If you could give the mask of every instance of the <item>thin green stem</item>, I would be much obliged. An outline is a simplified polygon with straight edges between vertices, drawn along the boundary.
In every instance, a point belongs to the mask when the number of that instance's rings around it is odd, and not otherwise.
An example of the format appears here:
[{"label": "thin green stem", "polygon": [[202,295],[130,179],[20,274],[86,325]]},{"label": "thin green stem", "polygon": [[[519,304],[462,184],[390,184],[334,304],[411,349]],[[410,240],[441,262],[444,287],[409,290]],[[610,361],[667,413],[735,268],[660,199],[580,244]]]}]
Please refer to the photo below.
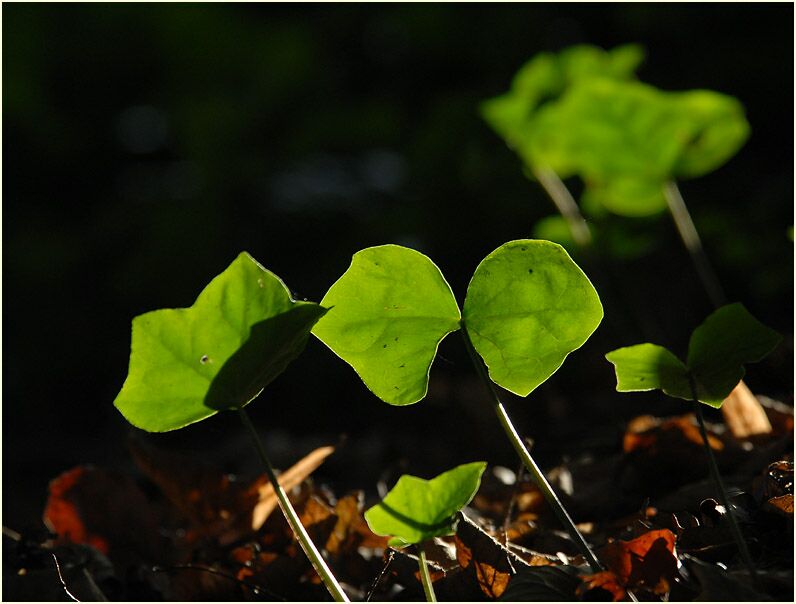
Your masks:
[{"label": "thin green stem", "polygon": [[689,379],[693,401],[694,411],[697,418],[704,447],[707,453],[708,463],[712,477],[719,492],[719,497],[722,505],[725,509],[730,522],[730,526],[743,560],[753,581],[757,581],[756,570],[746,543],[741,532],[730,503],[713,451],[710,445],[701,407],[702,403],[698,401],[695,382],[693,377],[689,375]]},{"label": "thin green stem", "polygon": [[288,522],[303,550],[334,600],[338,602],[348,602],[349,600],[328,567],[326,563],[310,538],[277,478],[266,452],[263,444],[256,430],[244,408],[238,408],[239,415],[250,436],[265,469],[268,478],[274,490],[281,508]]},{"label": "thin green stem", "polygon": [[493,383],[489,377],[483,362],[474,349],[465,325],[462,323],[461,329],[465,345],[473,363],[489,393],[499,420],[503,429],[524,465],[531,474],[551,508],[595,573],[600,572],[603,568],[583,536],[577,528],[547,479],[531,455],[515,428],[498,395]]},{"label": "thin green stem", "polygon": [[580,247],[589,247],[593,241],[587,222],[581,213],[578,205],[565,185],[556,173],[551,169],[545,166],[535,166],[531,168],[533,174],[545,190],[566,222],[568,226],[574,241]]},{"label": "thin green stem", "polygon": [[424,548],[422,543],[417,543],[418,559],[421,580],[426,598],[426,601],[431,602],[437,602],[431,578],[428,569]]},{"label": "thin green stem", "polygon": [[690,256],[704,289],[713,305],[718,308],[726,303],[726,297],[719,280],[705,252],[700,238],[690,213],[678,188],[674,181],[667,181],[664,186],[664,195],[671,215],[682,240]]}]

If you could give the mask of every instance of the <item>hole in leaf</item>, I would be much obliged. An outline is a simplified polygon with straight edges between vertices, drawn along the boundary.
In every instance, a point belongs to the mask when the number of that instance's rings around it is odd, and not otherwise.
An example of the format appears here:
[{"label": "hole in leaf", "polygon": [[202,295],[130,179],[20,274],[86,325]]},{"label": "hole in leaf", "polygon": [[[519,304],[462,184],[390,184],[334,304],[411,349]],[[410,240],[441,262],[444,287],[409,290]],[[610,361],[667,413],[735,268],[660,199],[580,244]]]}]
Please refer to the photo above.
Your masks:
[{"label": "hole in leaf", "polygon": [[205,364],[207,364],[211,360],[208,355],[203,355],[200,359],[200,363]]}]

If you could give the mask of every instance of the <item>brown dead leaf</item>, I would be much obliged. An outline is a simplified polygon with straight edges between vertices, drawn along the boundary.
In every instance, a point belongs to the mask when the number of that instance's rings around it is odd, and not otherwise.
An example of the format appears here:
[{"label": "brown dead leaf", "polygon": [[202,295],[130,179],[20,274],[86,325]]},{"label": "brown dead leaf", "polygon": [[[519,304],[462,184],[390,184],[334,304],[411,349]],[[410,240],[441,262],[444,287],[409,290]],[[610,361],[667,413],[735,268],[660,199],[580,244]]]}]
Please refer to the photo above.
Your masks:
[{"label": "brown dead leaf", "polygon": [[50,530],[57,534],[57,544],[71,543],[88,544],[122,564],[136,556],[141,556],[150,561],[163,561],[165,550],[159,539],[157,529],[158,515],[132,478],[90,466],[77,466],[54,479],[49,486],[49,495],[42,519]]},{"label": "brown dead leaf", "polygon": [[784,516],[792,518],[793,516],[793,494],[787,494],[776,497],[773,497],[766,502],[765,508]]},{"label": "brown dead leaf", "polygon": [[510,578],[515,574],[517,565],[527,565],[524,561],[504,547],[497,541],[461,513],[454,541],[456,548],[456,555],[459,565],[465,570],[471,570],[483,594],[490,598],[499,598],[507,588]]},{"label": "brown dead leaf", "polygon": [[[130,442],[130,448],[137,465],[161,490],[166,497],[191,523],[193,529],[189,535],[215,539],[222,545],[227,545],[261,528],[271,513],[278,505],[277,497],[267,477],[263,475],[251,482],[239,482],[235,476],[221,473],[217,468],[181,454],[163,450],[137,437]],[[278,477],[279,484],[288,492],[300,484],[334,451],[334,447],[321,447],[310,453]]]},{"label": "brown dead leaf", "polygon": [[183,454],[162,449],[141,438],[132,438],[128,445],[136,464],[143,473],[156,484],[169,502],[190,524],[187,541],[204,538],[217,539],[222,545],[232,542],[250,530],[250,515],[257,501],[257,485],[267,480],[263,477],[249,483],[238,481],[234,475],[224,474],[215,467]]},{"label": "brown dead leaf", "polygon": [[[302,482],[318,468],[329,455],[335,451],[334,447],[326,446],[316,449],[278,476],[278,483],[288,492]],[[273,487],[268,481],[257,485],[258,500],[251,515],[251,528],[255,531],[260,529],[269,515],[279,504]]]},{"label": "brown dead leaf", "polygon": [[[665,451],[673,446],[688,444],[704,447],[703,442],[693,414],[688,414],[672,418],[662,419],[647,415],[637,417],[629,421],[623,441],[623,448],[626,454],[636,451]],[[712,450],[721,451],[724,447],[722,441],[708,433],[708,440]]]},{"label": "brown dead leaf", "polygon": [[579,585],[576,592],[581,600],[598,601],[606,600],[599,592],[602,591],[606,592],[612,601],[623,601],[626,597],[626,589],[620,584],[620,580],[615,573],[607,571],[581,577],[583,583]]},{"label": "brown dead leaf", "polygon": [[387,548],[388,537],[375,535],[369,528],[363,516],[364,493],[358,491],[339,499],[335,506],[335,513],[337,517],[337,521],[326,543],[326,550],[333,555],[338,555],[355,550],[360,547],[383,550]]},{"label": "brown dead leaf", "polygon": [[603,549],[600,556],[610,571],[616,575],[621,585],[632,588],[642,587],[659,595],[668,593],[670,583],[677,572],[677,560],[675,552],[675,535],[666,528],[649,532],[631,541],[616,541],[608,543]]}]

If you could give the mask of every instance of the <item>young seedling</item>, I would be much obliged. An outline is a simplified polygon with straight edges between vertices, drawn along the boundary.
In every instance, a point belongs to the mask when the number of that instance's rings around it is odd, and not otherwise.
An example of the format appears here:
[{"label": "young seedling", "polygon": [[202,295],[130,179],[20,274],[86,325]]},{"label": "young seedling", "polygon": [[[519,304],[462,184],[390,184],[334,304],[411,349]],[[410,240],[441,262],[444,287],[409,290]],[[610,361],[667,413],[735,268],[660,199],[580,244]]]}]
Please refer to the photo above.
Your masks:
[{"label": "young seedling", "polygon": [[693,401],[694,410],[698,421],[712,476],[727,514],[742,557],[753,578],[755,574],[754,565],[730,505],[706,431],[700,402],[719,409],[725,399],[741,380],[745,372],[744,364],[759,361],[774,349],[781,340],[781,336],[758,321],[738,302],[723,307],[711,314],[691,335],[686,364],[664,347],[648,343],[622,348],[609,353],[605,356],[615,367],[618,391],[625,392],[659,389],[669,396]]},{"label": "young seedling", "polygon": [[502,427],[516,451],[536,481],[555,513],[596,572],[600,565],[516,431],[495,389],[495,383],[520,396],[526,396],[558,370],[568,354],[581,346],[598,326],[604,313],[593,285],[561,246],[547,241],[519,240],[504,244],[480,262],[469,285],[462,314],[450,288],[439,269],[426,255],[398,245],[375,246],[356,253],[348,270],[330,289],[320,303],[331,310],[313,327],[313,334],[353,368],[376,396],[391,405],[408,405],[422,400],[427,392],[430,368],[439,344],[446,335],[460,329],[475,368],[485,384]]},{"label": "young seedling", "polygon": [[[653,216],[667,207],[708,297],[716,309],[727,302],[723,288],[705,252],[693,221],[676,183],[677,179],[696,178],[720,167],[736,153],[748,138],[749,128],[742,105],[733,97],[706,90],[666,92],[634,80],[633,74],[644,54],[638,46],[622,46],[610,51],[577,45],[556,55],[541,53],[520,69],[509,93],[483,103],[482,115],[518,154],[555,202],[574,243],[584,248],[592,243],[587,224],[561,178],[579,175],[586,187],[580,203],[594,215],[607,211],[627,217]],[[740,437],[772,430],[762,407],[743,384],[733,392],[723,412],[734,434]],[[563,227],[551,216],[537,224],[536,232],[548,237]]]},{"label": "young seedling", "polygon": [[417,546],[420,575],[427,601],[437,602],[425,557],[424,543],[436,537],[455,534],[456,514],[473,499],[478,489],[481,476],[486,467],[486,462],[474,462],[458,466],[429,480],[403,474],[382,501],[365,512],[365,518],[371,530],[378,535],[391,537],[389,544],[394,547],[402,547],[413,544]]},{"label": "young seedling", "polygon": [[225,410],[236,411],[252,439],[285,516],[301,546],[335,601],[349,601],[302,525],[284,490],[279,483],[264,447],[245,409],[304,349],[311,329],[327,310],[317,304],[293,300],[285,284],[244,251],[228,268],[209,283],[190,308],[164,309],[146,313],[133,319],[131,352],[128,376],[114,404],[132,425],[150,432],[162,432],[176,430]]}]

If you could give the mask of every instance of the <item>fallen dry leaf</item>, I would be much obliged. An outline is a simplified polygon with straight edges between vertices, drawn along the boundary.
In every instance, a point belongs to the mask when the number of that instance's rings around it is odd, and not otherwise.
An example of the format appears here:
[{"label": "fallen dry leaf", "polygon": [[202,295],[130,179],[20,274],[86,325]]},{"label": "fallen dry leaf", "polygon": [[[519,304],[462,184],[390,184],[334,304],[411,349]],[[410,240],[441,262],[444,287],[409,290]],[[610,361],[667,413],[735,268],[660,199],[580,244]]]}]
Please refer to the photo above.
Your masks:
[{"label": "fallen dry leaf", "polygon": [[54,479],[49,486],[49,495],[42,518],[48,528],[58,535],[56,542],[60,544],[74,543],[91,545],[117,562],[124,564],[135,556],[144,556],[156,561],[165,559],[165,549],[158,536],[157,515],[144,494],[130,477],[90,466],[77,466]]},{"label": "fallen dry leaf", "polygon": [[578,586],[576,593],[582,600],[597,601],[606,600],[599,592],[604,590],[609,595],[612,601],[623,601],[626,597],[626,590],[619,579],[616,574],[610,571],[605,571],[598,573],[581,577],[583,583]]},{"label": "fallen dry leaf", "polygon": [[667,529],[662,529],[648,532],[630,541],[614,541],[607,544],[600,553],[600,557],[606,565],[616,576],[621,585],[632,588],[642,587],[659,595],[668,593],[670,583],[677,573],[677,560],[675,550],[675,535]]},{"label": "fallen dry leaf", "polygon": [[[325,446],[314,450],[284,472],[278,476],[278,483],[288,492],[302,482],[318,468],[328,456],[334,452],[334,446]],[[257,485],[258,500],[251,515],[251,528],[255,531],[260,529],[268,517],[278,504],[276,494],[270,481]]]},{"label": "fallen dry leaf", "polygon": [[515,565],[526,566],[525,562],[512,553],[461,513],[454,540],[457,560],[462,569],[472,571],[483,594],[492,599],[499,598],[508,586],[510,579],[516,572]]}]

